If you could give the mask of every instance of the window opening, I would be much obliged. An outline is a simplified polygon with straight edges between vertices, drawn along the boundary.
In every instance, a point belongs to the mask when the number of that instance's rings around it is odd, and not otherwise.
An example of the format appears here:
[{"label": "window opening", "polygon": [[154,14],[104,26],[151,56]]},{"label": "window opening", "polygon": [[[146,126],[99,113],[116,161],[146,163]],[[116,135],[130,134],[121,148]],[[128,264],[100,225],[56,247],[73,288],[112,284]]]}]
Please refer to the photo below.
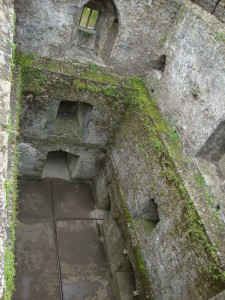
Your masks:
[{"label": "window opening", "polygon": [[94,30],[96,25],[99,13],[98,11],[88,7],[84,7],[81,18],[80,22],[80,26],[85,28]]}]

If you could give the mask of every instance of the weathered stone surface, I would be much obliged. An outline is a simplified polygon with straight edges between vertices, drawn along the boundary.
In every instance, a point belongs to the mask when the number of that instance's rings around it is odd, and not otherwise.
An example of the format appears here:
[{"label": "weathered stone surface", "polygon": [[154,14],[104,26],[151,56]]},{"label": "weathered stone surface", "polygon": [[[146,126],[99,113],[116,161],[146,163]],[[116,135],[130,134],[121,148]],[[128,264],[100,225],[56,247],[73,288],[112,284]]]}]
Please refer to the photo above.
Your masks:
[{"label": "weathered stone surface", "polygon": [[[137,285],[143,298],[146,294],[141,288],[140,271],[143,266],[140,261],[143,255],[150,279],[155,300],[208,299],[223,289],[224,283],[214,278],[207,271],[208,257],[204,255],[214,244],[221,246],[217,252],[224,268],[224,244],[218,245],[224,238],[224,234],[218,234],[218,223],[220,230],[224,225],[224,200],[216,189],[221,182],[214,184],[224,172],[223,147],[224,134],[219,135],[218,139],[210,139],[216,129],[223,125],[225,119],[224,106],[224,60],[224,28],[217,20],[189,1],[175,1],[115,0],[119,24],[118,32],[112,30],[112,40],[109,49],[101,46],[110,40],[102,30],[102,43],[98,49],[93,47],[93,40],[85,41],[88,49],[80,47],[81,36],[77,29],[82,8],[86,1],[36,1],[15,0],[18,19],[17,41],[20,49],[63,60],[80,60],[110,66],[117,72],[143,74],[148,71],[147,80],[150,94],[155,96],[162,111],[167,116],[180,134],[185,148],[192,157],[198,154],[204,159],[208,157],[214,159],[214,151],[207,150],[221,145],[216,150],[218,166],[207,164],[208,173],[204,173],[216,199],[222,199],[221,210],[217,206],[213,207],[201,196],[202,191],[193,186],[193,173],[188,172],[189,162],[185,163],[179,171],[198,213],[197,222],[202,220],[209,239],[207,246],[198,253],[201,237],[197,243],[187,238],[188,235],[196,235],[188,220],[193,212],[187,212],[188,199],[183,197],[183,186],[178,186],[173,173],[168,181],[164,175],[170,171],[154,141],[152,145],[147,144],[142,122],[137,115],[123,124],[122,131],[118,131],[118,125],[122,119],[118,111],[124,112],[124,106],[117,110],[112,110],[113,102],[107,103],[105,95],[94,93],[93,84],[97,76],[95,66],[89,65],[94,69],[90,91],[85,90],[88,86],[84,78],[78,73],[75,86],[72,77],[65,75],[58,69],[48,78],[48,72],[43,72],[39,78],[40,85],[35,87],[36,78],[27,79],[22,102],[21,135],[23,145],[22,152],[32,155],[29,166],[25,161],[22,171],[25,175],[40,176],[42,163],[48,152],[61,150],[69,153],[69,168],[72,179],[95,179],[97,202],[105,207],[110,194],[112,205],[110,216],[116,219],[105,225],[108,238],[111,234],[116,246],[120,238],[119,227],[126,243],[131,245],[131,252],[136,250],[140,244],[140,256],[135,260],[133,254],[128,254],[137,275]],[[8,37],[12,37],[12,11],[7,9],[13,5],[9,0],[0,5],[0,29],[1,43],[0,58],[1,124],[9,125],[9,98],[10,88],[9,77],[10,45]],[[11,126],[2,126],[0,138],[2,143],[0,179],[2,223],[6,225],[4,180],[7,176],[7,129]],[[58,110],[61,101],[80,102],[76,121],[70,116],[58,116]],[[105,152],[110,140],[117,131],[116,144],[112,152],[113,164],[103,176],[101,167],[105,164]],[[121,261],[122,257],[117,248],[112,254],[113,266]],[[84,113],[83,101],[93,106],[93,110]],[[0,244],[2,250],[5,235],[3,227]],[[38,65],[31,71],[37,75],[37,68],[44,68]],[[105,94],[112,93],[111,85]],[[130,214],[135,219],[132,224]],[[0,286],[4,285],[2,279]]]},{"label": "weathered stone surface", "polygon": [[17,229],[17,240],[15,252],[17,265],[16,268],[17,273],[16,282],[16,289],[12,299],[16,300],[19,299],[36,299],[47,298],[52,300],[56,300],[60,299],[59,286],[59,279],[57,267],[56,248],[54,241],[54,227],[51,219],[45,220],[38,219],[34,220],[28,219],[29,220],[23,219]]},{"label": "weathered stone surface", "polygon": [[[217,293],[222,289],[220,280],[214,280],[206,271],[205,266],[209,265],[203,251],[198,252],[198,246],[194,242],[196,231],[193,229],[193,240],[188,238],[187,230],[193,226],[193,223],[188,224],[187,217],[187,200],[185,196],[176,192],[176,187],[172,186],[172,180],[168,182],[165,176],[166,172],[171,172],[169,165],[169,161],[157,152],[153,142],[152,147],[148,137],[138,117],[132,116],[122,126],[122,132],[118,137],[112,152],[112,156],[119,178],[112,177],[112,181],[109,186],[110,194],[113,204],[118,212],[121,208],[116,206],[119,204],[118,197],[115,193],[118,188],[115,182],[119,179],[124,197],[121,202],[125,201],[134,218],[138,217],[138,222],[135,221],[135,227],[141,250],[145,260],[150,277],[154,299],[208,299]],[[216,231],[217,221],[212,216],[216,213],[208,209],[208,205],[203,203],[203,199],[199,199],[201,192],[197,192],[193,178],[190,172],[189,166],[186,162],[186,170],[182,172],[182,176],[189,193],[197,208],[199,214],[211,239]],[[158,205],[159,217],[159,221],[155,228],[150,220],[149,209],[146,205],[149,201],[149,196],[154,199]],[[211,225],[206,222],[210,217]],[[129,229],[125,232],[125,236],[129,234]],[[122,222],[129,222],[124,220],[118,219]],[[208,232],[208,225],[212,227]],[[191,213],[188,216],[191,222]],[[200,239],[196,238],[201,245]]]},{"label": "weathered stone surface", "polygon": [[[150,94],[155,97],[161,110],[169,119],[171,123],[179,133],[183,144],[189,155],[198,157],[197,162],[206,182],[215,201],[216,213],[224,223],[225,217],[224,190],[223,162],[222,158],[224,154],[224,124],[225,114],[222,108],[224,105],[225,84],[224,67],[225,63],[224,30],[224,26],[214,18],[197,6],[185,0],[185,4],[179,13],[173,28],[169,34],[165,43],[166,64],[164,72],[156,70],[150,70],[147,79]],[[204,213],[204,207],[200,210]]]},{"label": "weathered stone surface", "polygon": [[[215,200],[215,206],[217,210],[218,215],[220,216],[224,223],[225,223],[225,211],[224,192],[225,184],[223,172],[224,168],[224,166],[213,164],[215,163],[208,162],[201,158],[197,158],[196,162],[203,176],[206,183],[209,188],[212,195]],[[223,170],[220,169],[220,167],[223,167]]]},{"label": "weathered stone surface", "polygon": [[[109,210],[111,205],[107,187],[107,182],[106,180],[103,172],[101,168],[98,173],[97,171],[96,174],[94,181],[94,188],[96,201],[99,208]],[[99,166],[98,167],[99,169]]]},{"label": "weathered stone surface", "polygon": [[[128,257],[125,243],[119,227],[116,221],[113,216],[111,212],[102,225],[102,230],[107,257],[108,262],[112,278],[113,289],[116,293],[117,299],[133,299],[133,292],[136,288],[133,271],[131,264]],[[123,287],[123,282],[118,274],[119,272],[122,278],[124,274],[129,273],[130,276],[127,279],[126,284],[126,288]]]},{"label": "weathered stone surface", "polygon": [[223,290],[223,292],[212,298],[209,300],[224,300],[225,298],[225,293]]},{"label": "weathered stone surface", "polygon": [[[71,74],[63,74],[62,69],[57,69],[57,63],[51,60],[51,65],[59,71],[51,70],[40,71],[35,67],[24,68],[22,110],[22,136],[23,142],[29,143],[46,157],[48,152],[60,150],[70,153],[68,157],[70,173],[72,178],[89,180],[95,178],[95,189],[101,205],[109,193],[111,205],[112,228],[106,229],[107,238],[118,229],[129,248],[129,258],[134,269],[138,291],[143,299],[153,293],[155,299],[187,299],[199,297],[203,299],[213,296],[223,288],[223,284],[219,278],[217,282],[212,276],[214,268],[222,267],[217,260],[213,266],[206,253],[208,248],[213,247],[219,239],[223,244],[224,235],[218,235],[218,220],[214,218],[215,208],[208,205],[199,188],[194,185],[194,171],[190,172],[189,167],[194,165],[185,160],[178,170],[176,168],[171,170],[171,159],[177,165],[176,154],[163,156],[157,142],[162,146],[160,129],[165,130],[162,116],[152,105],[150,100],[136,105],[134,110],[125,111],[133,108],[123,105],[123,96],[120,100],[114,95],[115,91],[122,96],[121,91],[125,89],[128,96],[129,83],[124,79],[111,83],[113,78],[103,77],[104,84],[97,82],[99,73],[88,72],[84,77],[83,70],[79,80]],[[60,111],[66,114],[62,116],[60,131],[52,130],[54,123],[49,106],[54,108],[56,120],[59,115],[58,108],[62,99],[70,102],[87,103],[93,106],[91,111],[92,116],[87,123],[80,121],[86,113],[77,116],[76,127],[84,123],[91,128],[89,137],[81,134],[79,129],[67,130],[67,112],[70,119],[72,115],[61,107]],[[113,163],[107,165],[104,176],[100,175],[105,162],[105,153],[110,140],[110,136],[116,138],[112,154]],[[157,129],[153,123],[149,123],[149,133],[143,125],[151,119],[145,119],[143,112],[146,107],[147,112],[153,110],[158,118]],[[196,229],[191,222],[194,213],[197,224],[201,223],[204,244],[196,242]],[[140,91],[142,100],[146,97],[141,82],[133,79],[139,86],[133,86],[135,92]],[[162,72],[165,58],[161,58],[153,63]],[[172,134],[167,127],[165,138],[171,140]],[[220,259],[224,261],[224,249],[221,245]],[[82,72],[78,66],[73,65],[72,71]],[[205,222],[212,218],[211,224],[202,224],[200,218]],[[188,197],[195,201],[191,211],[189,206],[191,202]],[[177,170],[182,178],[182,183],[176,176]],[[45,127],[38,126],[42,119],[45,123]],[[193,241],[189,236],[189,231],[193,231]],[[105,138],[101,144],[96,137]],[[123,120],[121,129],[117,128]],[[186,197],[185,188],[189,189]],[[33,113],[35,118],[29,118]],[[44,68],[40,63],[39,68]],[[113,226],[118,223],[118,228]],[[213,252],[216,257],[218,252]],[[111,80],[109,84],[105,80]],[[109,258],[113,260],[113,254]],[[116,273],[114,276],[116,285]],[[28,103],[31,98],[32,104]],[[119,238],[116,233],[115,239]],[[154,136],[156,130],[158,135]],[[149,281],[147,275],[151,283],[151,290]],[[207,242],[205,247],[205,238]]]},{"label": "weathered stone surface", "polygon": [[[21,102],[22,109],[21,116],[21,135],[22,143],[20,147],[21,153],[21,173],[26,176],[31,176],[40,177],[48,152],[57,151],[64,151],[69,153],[67,161],[71,179],[92,180],[97,173],[99,164],[104,160],[106,149],[109,145],[118,127],[127,108],[126,91],[125,83],[122,78],[108,75],[98,71],[90,72],[89,68],[80,69],[75,63],[72,67],[68,63],[68,69],[73,71],[74,75],[61,74],[59,77],[60,64],[52,70],[47,71],[47,65],[48,61],[45,60],[40,63],[45,70],[40,71],[36,68],[25,68],[22,74],[23,88],[23,96]],[[81,77],[77,79],[77,72],[81,72]],[[28,152],[31,154],[29,159],[25,160]],[[89,74],[85,74],[85,70],[89,70]],[[120,98],[117,93],[122,96]]]},{"label": "weathered stone surface", "polygon": [[191,0],[196,4],[197,4],[210,13],[214,13],[212,14],[218,18],[218,19],[224,23],[225,23],[225,14],[224,10],[225,4],[225,0],[216,1],[216,2],[213,0]]},{"label": "weathered stone surface", "polygon": [[11,57],[12,53],[11,49],[13,36],[13,2],[9,0],[10,1],[1,1],[0,6],[0,97],[1,101],[0,110],[0,221],[1,225],[0,236],[0,298],[4,297],[3,296],[3,291],[5,286],[4,277],[4,254],[6,238],[7,217],[6,204],[6,197],[5,188],[4,184],[8,175],[8,157],[10,149],[8,143],[8,135],[7,126],[10,122],[10,98],[11,84],[10,80],[11,74]]},{"label": "weathered stone surface", "polygon": [[45,158],[39,151],[35,149],[30,145],[25,143],[22,143],[18,145],[19,156],[20,162],[20,168],[19,173],[21,174],[25,174],[28,176],[40,176],[41,173],[43,168]]},{"label": "weathered stone surface", "polygon": [[15,252],[17,264],[17,272],[15,280],[16,286],[16,290],[12,299],[17,300],[38,300],[42,299],[55,300],[61,299],[63,293],[63,299],[71,300],[92,299],[114,299],[111,288],[109,271],[107,266],[105,254],[102,241],[99,235],[99,223],[103,221],[93,216],[94,208],[94,200],[91,185],[79,182],[73,183],[60,179],[22,180],[19,184],[19,219],[20,223],[16,230],[16,234],[17,238],[15,248]]},{"label": "weathered stone surface", "polygon": [[[68,59],[73,59],[88,60],[97,63],[102,63],[101,59],[94,54],[94,52],[79,46],[79,31],[78,27],[83,7],[88,1],[77,0],[57,1],[41,1],[33,0],[28,2],[25,0],[15,0],[15,6],[17,17],[17,43],[20,49],[49,57]],[[159,55],[164,54],[162,38],[166,36],[180,7],[180,3],[173,0],[166,0],[154,1],[149,6],[146,0],[130,0],[128,1],[118,0],[113,1],[118,12],[118,20],[119,26],[117,35],[114,46],[110,46],[112,49],[110,57],[104,62],[122,73],[128,72],[135,74],[143,73]],[[99,34],[101,36],[99,42],[100,48],[103,41],[108,45],[114,38],[114,30],[108,31],[108,36],[105,32],[107,23]],[[104,57],[100,50],[97,56]],[[105,49],[104,53],[110,50]]]},{"label": "weathered stone surface", "polygon": [[[110,139],[115,128],[118,124],[121,118],[123,111],[123,104],[118,102],[117,115],[114,111],[116,110],[112,102],[106,95],[95,92],[95,89],[100,89],[101,83],[97,87],[93,86],[93,90],[89,90],[88,87],[79,86],[82,82],[74,76],[57,75],[59,73],[49,73],[44,71],[36,74],[37,70],[27,70],[31,77],[23,77],[26,82],[24,86],[24,95],[21,102],[22,107],[21,120],[21,135],[29,139],[35,136],[36,139],[46,139],[50,137],[56,140],[59,138],[81,145],[90,144],[104,146]],[[58,114],[61,101],[72,102],[78,105],[76,113],[69,112],[62,115]],[[36,88],[42,89],[40,91],[32,90],[34,81],[39,77],[43,77],[46,82],[38,84]],[[107,86],[109,93],[115,93],[114,90],[119,84]],[[91,110],[87,108],[79,109],[79,106],[92,106]],[[92,83],[90,80],[90,89],[95,83],[94,79]],[[104,75],[102,76],[103,87],[104,89]],[[121,112],[118,111],[121,105]],[[78,89],[75,85],[77,81]],[[93,80],[95,75],[93,74]]]},{"label": "weathered stone surface", "polygon": [[165,43],[164,52],[167,57],[165,71],[158,77],[154,72],[150,71],[148,77],[148,85],[150,93],[155,96],[163,113],[167,115],[172,123],[180,134],[183,142],[189,154],[193,156],[199,151],[206,141],[213,133],[216,128],[225,118],[224,110],[220,108],[224,107],[225,81],[225,72],[224,68],[225,60],[225,53],[224,40],[217,34],[225,35],[224,25],[211,16],[196,5],[192,4],[188,1],[185,1],[186,5],[182,9],[176,18],[173,28],[168,33],[167,41]]}]

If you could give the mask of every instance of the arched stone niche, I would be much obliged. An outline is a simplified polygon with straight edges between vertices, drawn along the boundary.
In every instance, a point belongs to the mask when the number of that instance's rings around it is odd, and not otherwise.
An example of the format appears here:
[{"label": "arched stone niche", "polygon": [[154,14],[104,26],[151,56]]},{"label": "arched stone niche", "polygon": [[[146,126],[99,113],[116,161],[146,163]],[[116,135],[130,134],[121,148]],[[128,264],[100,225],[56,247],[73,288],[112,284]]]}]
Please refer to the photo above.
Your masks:
[{"label": "arched stone niche", "polygon": [[[118,17],[116,8],[114,4],[111,0],[107,0],[103,1],[99,0],[91,0],[82,7],[82,11],[81,16],[77,30],[77,44],[78,48],[83,49],[87,49],[93,51],[97,57],[99,57],[105,62],[107,62],[114,44],[118,30]],[[88,18],[89,21],[92,15],[91,12],[94,11],[98,13],[98,16],[94,23],[95,23],[94,28],[88,28],[88,20],[85,28],[81,23],[82,18],[86,8],[90,9],[90,14]]]}]

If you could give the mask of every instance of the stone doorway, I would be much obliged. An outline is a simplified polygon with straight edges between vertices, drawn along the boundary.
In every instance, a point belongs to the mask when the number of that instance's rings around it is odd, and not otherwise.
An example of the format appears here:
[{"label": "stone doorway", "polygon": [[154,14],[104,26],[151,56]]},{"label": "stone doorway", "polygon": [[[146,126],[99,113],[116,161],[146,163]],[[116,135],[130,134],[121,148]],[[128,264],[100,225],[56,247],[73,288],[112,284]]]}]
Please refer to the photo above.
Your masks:
[{"label": "stone doorway", "polygon": [[68,159],[68,153],[64,151],[52,151],[48,153],[44,166],[41,178],[60,178],[66,180],[70,180],[70,177],[67,163]]}]

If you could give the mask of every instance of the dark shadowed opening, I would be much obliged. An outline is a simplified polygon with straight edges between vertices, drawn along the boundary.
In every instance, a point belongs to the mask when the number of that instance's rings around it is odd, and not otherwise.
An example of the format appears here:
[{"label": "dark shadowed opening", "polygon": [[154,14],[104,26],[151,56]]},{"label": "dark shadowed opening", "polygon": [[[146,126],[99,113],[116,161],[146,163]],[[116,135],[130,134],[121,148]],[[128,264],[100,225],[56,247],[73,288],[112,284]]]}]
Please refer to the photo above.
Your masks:
[{"label": "dark shadowed opening", "polygon": [[151,68],[155,69],[156,70],[160,70],[158,71],[164,72],[166,65],[166,55],[162,55],[160,56],[156,59],[151,61],[150,64]]},{"label": "dark shadowed opening", "polygon": [[59,106],[57,115],[65,115],[63,116],[70,115],[75,115],[77,108],[78,104],[77,102],[65,101],[61,101]]},{"label": "dark shadowed opening", "polygon": [[73,169],[74,169],[78,161],[79,156],[74,155],[61,150],[59,151],[50,151],[47,155],[46,161],[45,161],[43,170],[41,178],[45,178],[47,177],[52,178],[59,178],[67,180],[71,180],[70,169],[70,165],[72,165]]}]

